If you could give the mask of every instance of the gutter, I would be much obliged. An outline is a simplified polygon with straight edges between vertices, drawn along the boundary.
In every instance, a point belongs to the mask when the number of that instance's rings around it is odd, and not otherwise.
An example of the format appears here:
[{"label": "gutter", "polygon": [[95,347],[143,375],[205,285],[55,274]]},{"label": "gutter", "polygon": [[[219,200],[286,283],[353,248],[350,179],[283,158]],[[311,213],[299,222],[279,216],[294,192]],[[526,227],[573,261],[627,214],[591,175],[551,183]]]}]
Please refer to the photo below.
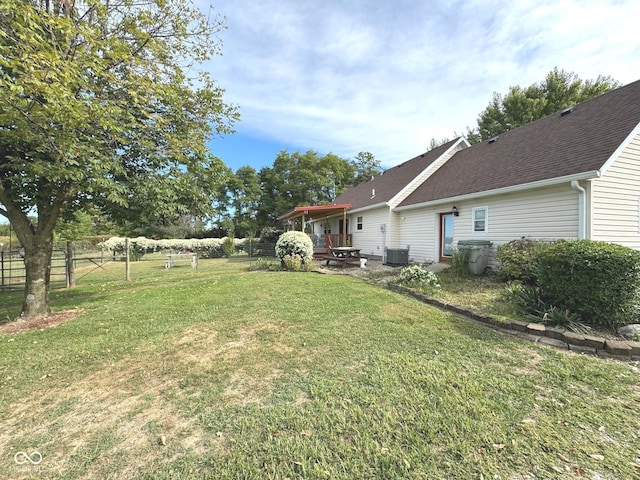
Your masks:
[{"label": "gutter", "polygon": [[453,203],[468,200],[473,200],[489,196],[511,193],[536,188],[558,185],[576,180],[586,180],[594,178],[599,178],[602,174],[600,170],[596,170],[578,174],[559,177],[517,185],[455,196],[433,200],[394,208],[393,211],[402,211],[425,207],[440,205],[444,203]]},{"label": "gutter", "polygon": [[348,215],[349,214],[358,213],[365,211],[382,207],[388,207],[390,203],[386,202],[378,202],[380,203],[370,205],[363,207],[352,209],[347,210]]},{"label": "gutter", "polygon": [[578,190],[578,239],[583,241],[586,237],[586,190],[581,186],[577,180],[572,180],[570,184],[572,189]]}]

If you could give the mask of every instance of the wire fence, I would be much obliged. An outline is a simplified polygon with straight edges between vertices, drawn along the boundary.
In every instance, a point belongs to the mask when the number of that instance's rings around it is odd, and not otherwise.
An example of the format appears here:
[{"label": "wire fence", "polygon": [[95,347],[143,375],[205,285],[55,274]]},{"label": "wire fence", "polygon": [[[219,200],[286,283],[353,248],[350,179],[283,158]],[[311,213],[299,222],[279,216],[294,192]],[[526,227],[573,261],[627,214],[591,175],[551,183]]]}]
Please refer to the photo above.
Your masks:
[{"label": "wire fence", "polygon": [[[123,261],[125,256],[105,250],[90,250],[82,246],[76,251],[74,244],[68,244],[66,250],[56,248],[53,252],[50,270],[50,287],[55,288],[62,288],[75,285],[76,281],[104,268],[105,264],[114,261]],[[2,250],[0,254],[0,291],[23,290],[26,280],[26,273],[22,250]],[[251,239],[236,247],[232,255],[237,258],[244,256],[248,257],[249,262],[263,258],[275,258],[275,242],[259,241]],[[228,255],[223,252],[213,252],[209,250],[206,255],[195,251],[199,259],[214,258],[222,258]],[[155,254],[152,261],[166,262],[164,256]],[[176,252],[165,252],[169,254]]]}]

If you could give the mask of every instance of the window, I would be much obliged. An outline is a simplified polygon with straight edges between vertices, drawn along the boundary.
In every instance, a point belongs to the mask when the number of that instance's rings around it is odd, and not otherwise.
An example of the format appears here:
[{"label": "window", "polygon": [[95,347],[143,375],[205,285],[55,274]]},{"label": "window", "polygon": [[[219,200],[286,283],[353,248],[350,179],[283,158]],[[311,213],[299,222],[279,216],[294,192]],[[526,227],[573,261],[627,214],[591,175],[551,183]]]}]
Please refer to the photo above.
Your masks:
[{"label": "window", "polygon": [[363,228],[363,218],[362,216],[358,216],[356,222],[357,226],[357,230],[362,230]]},{"label": "window", "polygon": [[472,221],[473,219],[472,231],[475,233],[488,233],[488,207],[478,207],[472,209]]}]

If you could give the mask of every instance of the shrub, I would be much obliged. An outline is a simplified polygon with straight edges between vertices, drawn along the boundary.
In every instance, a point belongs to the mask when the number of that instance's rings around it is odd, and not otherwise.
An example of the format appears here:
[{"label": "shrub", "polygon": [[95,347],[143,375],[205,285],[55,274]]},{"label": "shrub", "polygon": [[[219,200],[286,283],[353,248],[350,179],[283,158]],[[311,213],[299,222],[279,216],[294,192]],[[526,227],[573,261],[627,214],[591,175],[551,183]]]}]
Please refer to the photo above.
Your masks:
[{"label": "shrub", "polygon": [[640,289],[640,252],[620,245],[588,240],[575,240],[553,244],[539,253],[538,280],[544,300],[548,303],[574,312],[581,317],[584,322],[590,325],[602,324],[611,327],[631,321],[636,313]]},{"label": "shrub", "polygon": [[472,253],[472,249],[461,249],[455,248],[452,255],[451,262],[451,270],[456,274],[460,276],[469,276],[470,274],[469,262],[471,258]]},{"label": "shrub", "polygon": [[313,256],[313,244],[307,234],[297,231],[289,231],[281,235],[276,243],[276,256],[282,261],[284,261],[284,256],[297,254],[300,258],[302,263],[311,263]]},{"label": "shrub", "polygon": [[436,289],[441,287],[438,277],[431,271],[420,265],[411,265],[403,268],[401,271],[398,278],[398,283],[403,285],[417,288],[432,289]]},{"label": "shrub", "polygon": [[503,297],[508,301],[515,305],[518,310],[525,315],[534,313],[540,311],[545,311],[547,307],[546,303],[542,299],[540,290],[538,287],[516,283],[510,283],[505,288],[503,292]]},{"label": "shrub", "polygon": [[266,270],[267,271],[276,271],[280,269],[280,264],[274,261],[263,258],[257,258],[256,260],[249,268],[250,271]]},{"label": "shrub", "polygon": [[579,333],[586,333],[589,329],[581,320],[579,315],[572,313],[568,310],[549,305],[543,300],[540,288],[535,286],[513,283],[506,286],[503,292],[503,297],[515,305],[516,307],[525,317],[534,322],[550,326],[558,327]]},{"label": "shrub", "polygon": [[225,238],[222,245],[222,249],[224,253],[227,257],[229,257],[235,253],[235,245],[234,238],[231,236]]},{"label": "shrub", "polygon": [[499,273],[503,278],[510,280],[517,280],[528,285],[532,285],[536,284],[538,269],[538,255],[551,244],[548,242],[523,238],[506,243],[497,247],[497,259],[501,265]]},{"label": "shrub", "polygon": [[583,323],[578,315],[570,312],[569,310],[560,309],[554,306],[550,306],[546,310],[537,312],[532,314],[527,314],[526,317],[535,322],[550,326],[563,328],[578,333],[588,333],[591,329]]},{"label": "shrub", "polygon": [[282,264],[286,270],[295,271],[311,271],[314,267],[312,261],[303,262],[302,257],[297,254],[292,254],[288,255],[285,255],[282,260]]}]

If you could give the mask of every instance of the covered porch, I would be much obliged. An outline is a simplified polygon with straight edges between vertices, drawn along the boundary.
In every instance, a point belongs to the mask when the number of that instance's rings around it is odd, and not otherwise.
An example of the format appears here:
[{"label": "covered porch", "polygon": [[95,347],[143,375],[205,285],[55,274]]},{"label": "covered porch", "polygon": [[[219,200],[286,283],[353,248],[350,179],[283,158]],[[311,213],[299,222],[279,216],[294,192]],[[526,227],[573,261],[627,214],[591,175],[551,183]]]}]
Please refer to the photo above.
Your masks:
[{"label": "covered porch", "polygon": [[297,230],[305,232],[305,225],[311,220],[316,221],[325,220],[328,222],[330,218],[341,218],[342,224],[342,233],[310,232],[306,232],[311,235],[320,237],[320,242],[314,241],[314,255],[324,255],[328,253],[329,249],[333,247],[352,246],[352,238],[347,229],[347,211],[353,204],[334,204],[332,205],[299,206],[284,214],[277,218],[283,222],[286,230]]}]

